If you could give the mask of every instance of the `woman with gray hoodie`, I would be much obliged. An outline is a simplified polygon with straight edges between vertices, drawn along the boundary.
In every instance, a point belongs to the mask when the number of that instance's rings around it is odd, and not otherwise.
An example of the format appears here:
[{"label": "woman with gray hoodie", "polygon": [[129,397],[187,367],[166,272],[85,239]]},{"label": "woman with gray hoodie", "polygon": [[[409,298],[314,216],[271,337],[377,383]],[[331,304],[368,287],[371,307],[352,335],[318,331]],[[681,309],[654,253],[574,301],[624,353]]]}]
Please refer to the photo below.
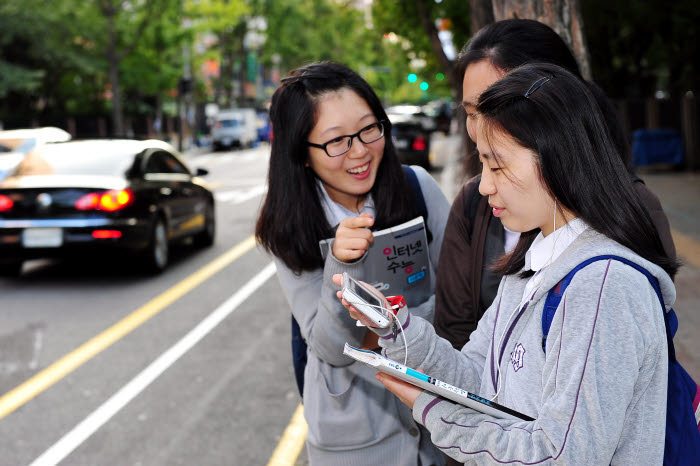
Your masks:
[{"label": "woman with gray hoodie", "polygon": [[[542,313],[548,291],[581,262],[600,255],[616,255],[647,270],[657,279],[668,310],[676,299],[673,278],[678,264],[665,253],[658,233],[617,152],[595,98],[585,84],[564,69],[553,65],[535,64],[517,68],[489,87],[479,98],[476,113],[477,147],[483,166],[479,189],[506,228],[522,233],[516,248],[496,265],[502,277],[496,298],[461,351],[436,335],[432,325],[403,308],[397,313],[407,341],[375,328],[387,356],[417,368],[437,378],[532,417],[534,421],[501,420],[444,399],[382,373],[376,377],[413,410],[414,419],[428,429],[435,445],[455,460],[469,464],[661,464],[664,453],[668,366],[666,331],[660,300],[645,275],[619,260],[600,260],[581,269],[572,279],[556,311],[543,348]],[[343,301],[353,318],[369,323],[360,313]],[[340,285],[341,276],[333,278]]]}]

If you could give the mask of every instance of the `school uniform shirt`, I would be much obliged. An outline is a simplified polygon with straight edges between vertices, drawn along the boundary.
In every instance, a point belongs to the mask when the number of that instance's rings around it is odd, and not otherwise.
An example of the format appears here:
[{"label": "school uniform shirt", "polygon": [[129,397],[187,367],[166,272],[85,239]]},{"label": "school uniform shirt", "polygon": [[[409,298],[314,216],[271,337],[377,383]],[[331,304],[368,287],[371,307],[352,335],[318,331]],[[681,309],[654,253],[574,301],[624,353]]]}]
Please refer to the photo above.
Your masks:
[{"label": "school uniform shirt", "polygon": [[[398,314],[408,342],[408,365],[423,370],[431,376],[479,395],[497,402],[532,417],[535,421],[501,420],[435,396],[426,390],[418,396],[413,407],[413,418],[428,429],[434,444],[453,459],[468,464],[527,464],[600,465],[661,464],[663,459],[666,413],[668,354],[663,313],[675,302],[675,290],[672,280],[664,270],[587,226],[546,268],[540,283],[533,287],[525,303],[520,304],[529,280],[516,275],[506,276],[501,282],[496,298],[461,351],[455,350],[448,341],[438,337],[430,324],[403,308]],[[569,272],[586,259],[605,254],[616,255],[642,266],[657,278],[667,309],[662,310],[659,299],[645,276],[628,265],[615,260],[597,261],[578,271],[570,283],[554,316],[547,340],[547,352],[543,351],[541,317],[547,293]],[[383,330],[378,330],[385,355],[396,360],[403,360],[405,350],[402,338],[393,343]],[[531,266],[544,256],[534,252],[530,256]]]},{"label": "school uniform shirt", "polygon": [[[331,252],[326,258],[324,267],[297,275],[276,258],[277,273],[281,287],[308,347],[303,396],[304,415],[308,425],[306,447],[311,465],[417,465],[444,465],[444,457],[431,442],[427,433],[412,417],[412,412],[375,378],[376,370],[343,354],[345,342],[360,348],[367,333],[366,327],[358,327],[335,295],[339,288],[332,281],[333,274],[346,272],[360,281],[364,275],[364,257],[352,263],[340,262]],[[413,165],[429,213],[427,223],[433,237],[429,247],[431,279],[431,291],[434,291],[434,277],[450,204],[433,178],[422,168]],[[360,215],[332,202],[321,185],[321,204],[329,224],[334,225],[345,217]],[[433,322],[434,295],[426,301],[412,304],[414,311],[428,322]],[[360,212],[374,213],[374,202],[369,195]]]},{"label": "school uniform shirt", "polygon": [[526,253],[524,270],[536,272],[527,282],[522,298],[524,301],[534,288],[540,285],[546,273],[547,266],[553,263],[588,226],[585,222],[579,218],[575,218],[546,237],[540,232],[537,236]]}]

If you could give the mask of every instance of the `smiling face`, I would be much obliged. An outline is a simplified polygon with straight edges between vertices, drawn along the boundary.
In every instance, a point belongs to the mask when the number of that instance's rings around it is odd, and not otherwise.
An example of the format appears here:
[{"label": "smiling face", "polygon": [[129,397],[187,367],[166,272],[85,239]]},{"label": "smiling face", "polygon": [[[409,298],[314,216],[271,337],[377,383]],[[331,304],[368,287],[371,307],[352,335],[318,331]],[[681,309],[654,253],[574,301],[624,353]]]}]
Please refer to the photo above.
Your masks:
[{"label": "smiling face", "polygon": [[[540,177],[537,165],[537,155],[532,151],[517,144],[509,135],[497,130],[488,131],[481,120],[476,125],[476,142],[480,160],[483,165],[479,190],[482,195],[487,196],[494,216],[499,217],[505,227],[512,231],[524,232],[539,228],[545,237],[553,231],[554,200],[545,187]],[[566,223],[560,212],[557,212],[557,227],[562,226]]]},{"label": "smiling face", "polygon": [[485,59],[477,62],[472,63],[466,68],[463,81],[463,100],[462,104],[466,114],[466,125],[469,136],[472,141],[476,142],[476,118],[475,114],[479,96],[492,84],[502,78],[506,74],[496,67],[488,60]]},{"label": "smiling face", "polygon": [[[309,155],[308,164],[322,181],[331,199],[352,211],[357,211],[361,206],[367,193],[372,189],[376,178],[377,171],[382,159],[385,146],[385,137],[365,145],[357,137],[352,140],[352,147],[347,153],[334,157],[329,157],[323,148],[309,147]],[[352,90],[344,88],[321,96],[317,105],[317,121],[308,138],[309,143],[323,144],[339,136],[354,134],[369,125],[378,121],[367,102]]]}]

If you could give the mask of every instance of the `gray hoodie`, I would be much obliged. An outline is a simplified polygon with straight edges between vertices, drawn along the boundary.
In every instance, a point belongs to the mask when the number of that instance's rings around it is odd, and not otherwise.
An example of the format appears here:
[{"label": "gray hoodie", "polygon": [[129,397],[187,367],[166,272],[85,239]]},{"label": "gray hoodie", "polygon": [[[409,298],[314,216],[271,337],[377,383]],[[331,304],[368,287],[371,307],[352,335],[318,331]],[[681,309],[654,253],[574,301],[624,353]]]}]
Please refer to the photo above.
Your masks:
[{"label": "gray hoodie", "polygon": [[[345,342],[360,347],[367,330],[358,326],[335,296],[339,289],[331,280],[333,274],[346,272],[359,280],[363,280],[365,267],[364,257],[354,263],[345,263],[328,254],[324,268],[296,275],[275,257],[280,284],[308,346],[308,362],[306,367],[303,398],[305,419],[308,425],[307,450],[311,464],[340,466],[371,465],[439,465],[444,463],[444,457],[430,442],[428,436],[411,417],[411,411],[377,380],[373,369],[343,354]],[[413,165],[429,212],[428,226],[434,237],[429,246],[431,277],[434,277],[449,209],[449,203],[433,178],[422,168]],[[414,313],[432,322],[434,307],[434,295],[422,303],[412,303]]]},{"label": "gray hoodie", "polygon": [[[432,441],[449,456],[468,464],[530,464],[603,465],[662,464],[664,446],[668,359],[664,323],[660,302],[645,275],[618,261],[598,261],[580,270],[570,283],[553,319],[547,340],[547,353],[543,352],[541,318],[546,295],[569,271],[588,258],[605,254],[617,255],[641,265],[658,278],[666,306],[670,308],[676,299],[673,281],[662,269],[589,227],[549,266],[541,284],[524,304],[519,307],[527,279],[509,276],[502,279],[496,298],[461,351],[453,349],[449,342],[438,337],[429,323],[401,309],[399,314],[408,342],[408,365],[424,370],[429,375],[490,399],[496,394],[500,380],[501,390],[495,401],[533,417],[535,421],[500,420],[423,392],[414,403],[413,417],[430,431]],[[380,339],[388,357],[402,362],[404,355],[403,339]]]}]

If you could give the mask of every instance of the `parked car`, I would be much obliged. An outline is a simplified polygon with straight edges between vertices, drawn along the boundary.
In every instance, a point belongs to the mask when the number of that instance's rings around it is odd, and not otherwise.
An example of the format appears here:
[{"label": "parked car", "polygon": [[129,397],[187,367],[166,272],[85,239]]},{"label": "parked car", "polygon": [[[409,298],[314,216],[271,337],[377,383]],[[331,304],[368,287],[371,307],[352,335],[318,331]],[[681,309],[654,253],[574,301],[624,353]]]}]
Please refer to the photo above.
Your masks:
[{"label": "parked car", "polygon": [[193,172],[186,166],[172,146],[161,141],[109,140],[87,140],[44,145],[36,148],[0,183],[0,270],[5,275],[20,273],[23,262],[28,259],[70,256],[80,253],[97,254],[115,253],[122,256],[126,251],[136,256],[147,269],[154,272],[162,271],[168,264],[170,242],[192,237],[194,246],[206,247],[213,244],[215,235],[214,197],[200,177],[208,173],[202,168]]},{"label": "parked car", "polygon": [[64,142],[71,139],[71,134],[57,127],[41,127],[37,128],[17,129],[0,131],[0,179],[4,178],[23,159],[25,155],[35,147],[44,143]]},{"label": "parked car", "polygon": [[442,132],[449,135],[453,114],[454,116],[455,106],[451,99],[439,99],[430,102],[422,106],[423,113],[434,120],[434,126],[436,131]]},{"label": "parked car", "polygon": [[212,142],[214,150],[218,150],[235,146],[242,147],[252,147],[258,137],[257,122],[257,116],[255,110],[251,108],[239,108],[230,110],[222,110],[217,114],[215,123],[211,133],[212,137]]},{"label": "parked car", "polygon": [[431,167],[430,154],[431,133],[423,125],[418,114],[390,112],[391,107],[387,110],[387,114],[392,124],[392,138],[400,161],[405,164],[413,164],[422,166],[427,169]]},{"label": "parked car", "polygon": [[422,107],[417,105],[411,105],[403,104],[401,105],[397,105],[386,108],[386,112],[392,121],[392,116],[399,118],[409,118],[419,123],[425,131],[430,132],[435,131],[437,128],[436,122],[434,118],[427,115]]},{"label": "parked car", "polygon": [[266,112],[257,112],[257,127],[258,141],[267,142],[271,140],[271,126],[268,113]]}]

